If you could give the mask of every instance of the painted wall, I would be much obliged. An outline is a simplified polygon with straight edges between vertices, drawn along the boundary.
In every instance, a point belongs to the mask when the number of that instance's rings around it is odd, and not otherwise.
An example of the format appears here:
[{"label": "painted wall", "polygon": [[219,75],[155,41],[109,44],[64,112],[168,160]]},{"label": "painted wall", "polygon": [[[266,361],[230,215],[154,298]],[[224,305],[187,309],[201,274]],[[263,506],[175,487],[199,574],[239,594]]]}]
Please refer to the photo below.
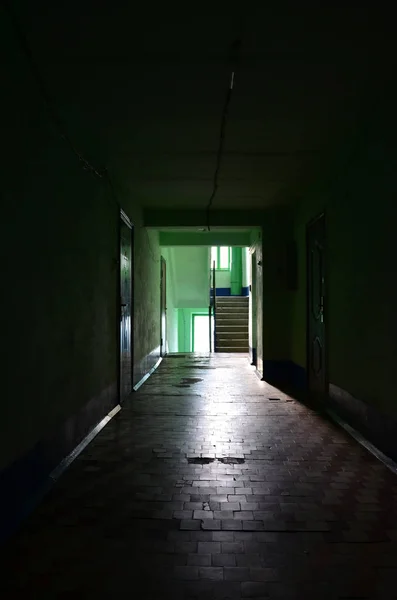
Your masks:
[{"label": "painted wall", "polygon": [[249,249],[248,247],[242,249],[242,285],[244,288],[248,286],[249,286],[250,281],[250,277],[251,261]]},{"label": "painted wall", "polygon": [[166,261],[166,292],[167,314],[167,352],[178,352],[178,311],[176,307],[176,303],[175,292],[176,292],[174,283],[175,279],[173,258],[169,248],[165,248],[161,247],[161,254]]},{"label": "painted wall", "polygon": [[125,209],[135,223],[135,270],[134,283],[135,299],[134,322],[134,385],[154,366],[160,355],[160,250],[157,232],[149,231],[142,227],[141,213],[139,208],[135,209],[131,206],[128,198],[125,198]]},{"label": "painted wall", "polygon": [[231,286],[231,274],[230,270],[224,271],[219,271],[221,270],[217,271],[216,272],[216,288],[230,288]]},{"label": "painted wall", "polygon": [[[235,257],[237,253],[241,252],[242,260],[238,262],[238,273],[234,273],[233,262],[232,263],[232,270],[223,271],[225,270],[216,271],[216,288],[222,288],[231,289],[232,287],[233,275],[235,280],[239,282],[241,279],[241,285],[246,288],[249,284],[249,264],[247,268],[247,252],[249,255],[249,248],[232,247],[232,257]],[[235,289],[241,290],[241,286]],[[237,295],[241,294],[240,290]]]},{"label": "painted wall", "polygon": [[168,261],[171,267],[172,278],[170,281],[174,296],[174,306],[177,308],[186,308],[194,306],[204,306],[208,305],[209,299],[209,248],[203,247],[181,247],[168,247]]},{"label": "painted wall", "polygon": [[248,246],[250,243],[250,230],[241,232],[237,231],[232,231],[226,232],[217,230],[197,232],[192,230],[190,231],[160,231],[160,242],[161,246],[234,246]]},{"label": "painted wall", "polygon": [[[365,126],[356,146],[341,149],[341,164],[336,164],[332,176],[304,199],[297,212],[295,223],[295,232],[299,253],[299,289],[293,304],[292,323],[292,359],[304,367],[306,363],[306,294],[305,227],[307,222],[325,209],[327,221],[328,285],[329,290],[327,302],[328,323],[329,381],[385,414],[397,418],[397,402],[395,396],[395,367],[397,360],[397,287],[395,283],[396,256],[395,245],[395,227],[397,220],[397,180],[396,175],[397,155],[395,144],[397,129],[395,117],[396,92],[390,88]],[[349,159],[353,147],[354,153]]]},{"label": "painted wall", "polygon": [[[105,180],[96,178],[85,169],[55,129],[7,20],[2,20],[0,34],[8,60],[3,63],[3,84],[8,93],[3,96],[1,132],[6,154],[3,160],[2,187],[2,222],[7,224],[0,236],[5,267],[3,273],[2,314],[8,317],[2,329],[2,344],[8,358],[1,397],[0,469],[32,450],[36,443],[49,438],[40,460],[52,460],[53,443],[63,453],[69,443],[75,444],[117,401],[118,354],[117,349],[119,335],[117,286],[119,250],[118,233],[119,209]],[[146,357],[159,346],[159,247],[157,234],[142,229],[142,213],[129,197],[117,190],[122,206],[135,224],[135,306],[134,323],[136,372],[140,374],[144,366],[152,362]],[[93,160],[101,161],[82,130],[75,144]],[[50,437],[61,430],[66,440],[57,435],[55,441]],[[67,421],[82,412],[82,420]]]},{"label": "painted wall", "polygon": [[178,352],[193,352],[192,340],[192,314],[199,314],[208,315],[208,307],[203,307],[201,308],[188,308],[178,309]]},{"label": "painted wall", "polygon": [[261,273],[263,288],[263,354],[264,360],[284,360],[289,358],[290,351],[291,310],[294,293],[288,290],[286,264],[286,247],[293,234],[292,221],[292,212],[286,208],[276,208],[267,211],[263,223],[263,249],[262,265],[257,269]]},{"label": "painted wall", "polygon": [[257,319],[256,322],[256,335],[252,336],[256,340],[257,363],[256,367],[259,374],[263,376],[263,329],[264,325],[263,304],[263,272],[261,266],[257,263],[262,263],[263,253],[263,235],[261,230],[252,233],[251,246],[251,250],[255,256],[256,262],[255,266],[256,270],[255,284],[255,290],[256,294],[255,299]]},{"label": "painted wall", "polygon": [[[205,247],[162,247],[161,252],[167,262],[167,326],[168,352],[188,352],[192,351],[191,342],[191,316],[193,312],[204,312],[208,315],[209,291],[209,248]],[[194,309],[193,306],[200,306],[205,308]]]}]

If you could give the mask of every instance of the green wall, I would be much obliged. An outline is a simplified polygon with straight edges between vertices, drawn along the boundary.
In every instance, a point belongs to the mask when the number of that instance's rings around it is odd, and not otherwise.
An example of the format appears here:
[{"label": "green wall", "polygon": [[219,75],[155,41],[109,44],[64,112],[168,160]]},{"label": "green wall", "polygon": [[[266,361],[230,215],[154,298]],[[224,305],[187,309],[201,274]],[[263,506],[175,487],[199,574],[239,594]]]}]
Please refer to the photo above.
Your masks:
[{"label": "green wall", "polygon": [[333,177],[306,197],[297,210],[294,229],[299,251],[299,289],[292,307],[292,359],[305,367],[306,297],[305,235],[306,223],[325,209],[327,222],[328,282],[328,323],[329,380],[358,398],[371,404],[390,414],[397,415],[397,403],[395,399],[395,368],[397,357],[397,318],[396,314],[397,288],[395,281],[395,227],[397,220],[396,194],[397,190],[395,137],[397,130],[395,118],[395,93],[390,90],[364,129],[363,137],[359,139],[352,157],[346,162],[346,150],[340,152],[347,166],[337,165]]},{"label": "green wall", "polygon": [[208,307],[201,308],[190,308],[178,309],[178,352],[192,352],[193,348],[192,343],[193,343],[192,330],[192,316],[195,314],[199,314],[208,315]]},{"label": "green wall", "polygon": [[[7,92],[2,98],[2,144],[7,150],[3,159],[2,182],[2,222],[7,224],[0,237],[5,267],[2,274],[2,314],[6,317],[2,332],[2,344],[6,354],[5,375],[0,403],[3,417],[0,426],[0,469],[32,448],[37,441],[50,434],[90,401],[107,394],[116,400],[119,325],[117,320],[118,239],[119,209],[105,180],[98,179],[86,171],[50,121],[44,104],[7,20],[1,21],[0,35],[8,59],[3,62],[3,85]],[[142,213],[129,197],[118,190],[121,204],[136,226],[135,235],[136,266],[134,331],[135,335],[135,360],[143,364],[146,355],[159,345],[159,249],[157,233],[142,230]],[[75,144],[92,160],[102,164],[89,140],[82,130]]]},{"label": "green wall", "polygon": [[232,250],[231,262],[232,260],[230,276],[231,280],[231,295],[241,295],[242,281],[242,248],[233,247]]},{"label": "green wall", "polygon": [[174,283],[175,279],[173,255],[171,249],[162,247],[161,250],[161,254],[164,258],[166,262],[166,296],[167,312],[166,316],[167,320],[167,352],[178,352],[178,317],[176,292]]},{"label": "green wall", "polygon": [[[209,291],[209,248],[205,247],[179,246],[175,247],[161,247],[161,253],[166,260],[167,268],[167,328],[168,352],[191,352],[191,316],[193,312],[204,312],[208,315]],[[191,306],[205,306],[205,309],[195,309]]]},{"label": "green wall", "polygon": [[[209,248],[203,247],[181,247],[169,247],[167,250],[168,263],[166,264],[170,266],[170,278],[169,285],[171,289],[167,293],[173,293],[174,303],[174,307],[179,308],[207,305],[209,301]],[[167,249],[162,249],[163,254]]]}]

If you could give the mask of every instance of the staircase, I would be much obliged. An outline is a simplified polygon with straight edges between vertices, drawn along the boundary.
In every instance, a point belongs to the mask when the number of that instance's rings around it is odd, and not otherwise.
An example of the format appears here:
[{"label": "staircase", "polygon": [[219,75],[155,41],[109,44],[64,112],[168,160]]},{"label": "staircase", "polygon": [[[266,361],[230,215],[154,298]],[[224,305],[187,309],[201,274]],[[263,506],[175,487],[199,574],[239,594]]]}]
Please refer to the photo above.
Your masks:
[{"label": "staircase", "polygon": [[248,334],[248,322],[249,314],[248,297],[240,296],[222,296],[216,298],[216,352],[230,352],[248,353],[249,349]]}]

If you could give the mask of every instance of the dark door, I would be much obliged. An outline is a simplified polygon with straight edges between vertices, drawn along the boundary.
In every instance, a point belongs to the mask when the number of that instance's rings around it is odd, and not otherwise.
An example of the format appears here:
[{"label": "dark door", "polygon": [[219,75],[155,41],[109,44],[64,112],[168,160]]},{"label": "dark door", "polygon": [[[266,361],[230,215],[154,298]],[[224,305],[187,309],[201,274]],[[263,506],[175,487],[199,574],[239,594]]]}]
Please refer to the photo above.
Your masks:
[{"label": "dark door", "polygon": [[251,271],[250,282],[249,305],[249,312],[250,316],[249,321],[249,349],[251,361],[251,364],[256,366],[256,350],[257,328],[257,313],[256,306],[257,300],[256,296],[257,292],[256,285],[256,254],[254,251],[251,255]]},{"label": "dark door", "polygon": [[315,395],[321,396],[326,393],[327,377],[326,332],[326,283],[325,260],[325,216],[321,215],[307,226],[307,270],[308,298],[307,307],[308,311],[307,318],[307,334],[308,382],[309,390]]},{"label": "dark door", "polygon": [[161,357],[166,354],[166,293],[166,263],[165,259],[161,256],[161,264],[160,297],[160,307],[161,329],[160,352]]},{"label": "dark door", "polygon": [[125,214],[122,211],[120,221],[120,401],[126,398],[132,391],[132,288],[132,226]]}]

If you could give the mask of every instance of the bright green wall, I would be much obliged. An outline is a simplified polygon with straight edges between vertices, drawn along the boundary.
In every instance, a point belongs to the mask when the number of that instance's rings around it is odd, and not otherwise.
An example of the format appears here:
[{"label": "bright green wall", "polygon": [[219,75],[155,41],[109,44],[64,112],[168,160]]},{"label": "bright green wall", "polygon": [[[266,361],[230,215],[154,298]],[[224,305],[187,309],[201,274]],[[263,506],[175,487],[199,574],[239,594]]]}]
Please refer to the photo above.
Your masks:
[{"label": "bright green wall", "polygon": [[329,381],[359,398],[397,416],[397,403],[395,399],[395,368],[397,357],[397,304],[395,232],[397,217],[396,194],[397,190],[395,141],[397,130],[395,118],[395,94],[390,90],[376,112],[372,113],[369,127],[345,170],[336,169],[331,184],[313,191],[298,208],[295,223],[295,232],[299,253],[299,289],[293,304],[292,325],[292,359],[303,366],[306,362],[305,346],[306,314],[305,225],[325,208],[327,223],[328,281],[328,319]]},{"label": "bright green wall", "polygon": [[192,345],[192,314],[201,314],[208,315],[208,306],[203,308],[190,308],[178,309],[178,352],[190,352],[193,350]]},{"label": "bright green wall", "polygon": [[[208,313],[209,293],[209,248],[203,247],[181,247],[162,247],[161,252],[166,260],[167,268],[167,326],[168,352],[191,352],[191,312],[203,312]],[[203,309],[194,309],[189,307],[208,305]]]},{"label": "bright green wall", "polygon": [[242,281],[242,248],[233,247],[232,249],[231,280],[231,295],[241,295]]},{"label": "bright green wall", "polygon": [[170,285],[172,289],[175,307],[180,308],[206,305],[209,301],[209,248],[203,247],[181,247],[169,247],[167,255],[171,276]]},{"label": "bright green wall", "polygon": [[161,247],[161,254],[166,261],[166,288],[167,320],[167,352],[178,352],[178,314],[176,306],[176,302],[174,280],[175,279],[174,272],[174,266],[171,253],[169,248],[165,248]]}]

